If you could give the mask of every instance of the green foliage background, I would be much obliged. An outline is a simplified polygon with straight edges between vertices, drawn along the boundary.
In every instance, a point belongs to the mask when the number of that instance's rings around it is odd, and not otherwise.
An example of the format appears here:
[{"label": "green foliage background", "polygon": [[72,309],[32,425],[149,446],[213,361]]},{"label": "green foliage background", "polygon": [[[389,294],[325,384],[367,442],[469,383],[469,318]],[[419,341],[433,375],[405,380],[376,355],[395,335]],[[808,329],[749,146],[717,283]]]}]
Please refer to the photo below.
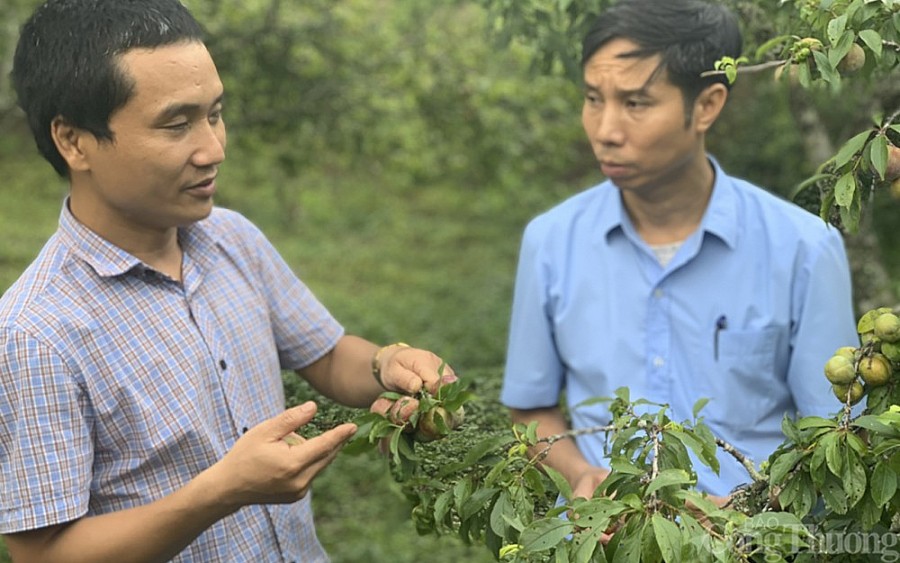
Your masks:
[{"label": "green foliage background", "polygon": [[[226,85],[229,156],[221,171],[219,204],[238,209],[262,227],[295,270],[351,332],[384,343],[400,340],[431,349],[449,360],[459,372],[481,382],[480,391],[493,416],[504,420],[507,414],[495,401],[504,351],[515,263],[521,231],[534,214],[600,180],[580,126],[580,91],[558,68],[535,72],[540,54],[516,42],[497,44],[489,37],[492,21],[481,2],[458,0],[437,3],[424,0],[191,0],[186,2],[210,30],[209,44]],[[408,518],[408,507],[380,458],[341,456],[316,483],[314,498],[320,537],[336,562],[491,561],[484,548],[469,548],[450,538],[418,537]],[[7,77],[17,28],[38,1],[6,0],[0,10],[0,150],[3,202],[0,212],[0,291],[12,284],[54,230],[66,186],[37,155],[24,122],[14,105]],[[732,99],[709,144],[726,169],[784,194],[818,165],[804,160],[803,139],[795,118],[796,99],[765,76],[739,81]],[[825,128],[839,138],[851,119],[852,108],[867,92],[845,92],[840,105],[825,96],[802,101],[824,108]],[[878,210],[887,267],[897,279],[896,202],[884,198]],[[288,378],[289,395],[297,399],[303,386]]]}]

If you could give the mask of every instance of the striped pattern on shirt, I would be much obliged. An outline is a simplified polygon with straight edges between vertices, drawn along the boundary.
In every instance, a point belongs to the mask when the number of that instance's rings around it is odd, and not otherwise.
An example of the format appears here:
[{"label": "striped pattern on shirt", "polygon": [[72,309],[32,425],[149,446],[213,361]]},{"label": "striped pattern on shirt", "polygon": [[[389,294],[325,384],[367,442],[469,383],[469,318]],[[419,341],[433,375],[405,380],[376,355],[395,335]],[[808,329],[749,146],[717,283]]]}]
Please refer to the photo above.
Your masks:
[{"label": "striped pattern on shirt", "polygon": [[[240,214],[217,207],[209,218],[178,231],[184,255],[182,283],[175,282],[82,226],[64,206],[59,228],[27,271],[0,299],[0,534],[21,531],[146,504],[173,492],[222,457],[244,431],[285,409],[281,371],[305,367],[332,349],[344,330],[300,281],[261,232]],[[174,561],[328,561],[315,535],[309,496],[291,505],[246,507],[213,525],[178,556]]]}]

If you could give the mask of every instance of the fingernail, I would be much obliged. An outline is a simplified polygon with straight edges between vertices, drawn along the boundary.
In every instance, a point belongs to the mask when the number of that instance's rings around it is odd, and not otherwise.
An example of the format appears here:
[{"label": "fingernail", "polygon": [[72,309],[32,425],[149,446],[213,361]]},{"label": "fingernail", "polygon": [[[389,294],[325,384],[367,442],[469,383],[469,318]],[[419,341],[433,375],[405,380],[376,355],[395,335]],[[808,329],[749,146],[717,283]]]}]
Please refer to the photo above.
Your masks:
[{"label": "fingernail", "polygon": [[307,401],[299,406],[300,410],[303,412],[310,412],[314,410],[315,408],[315,403],[312,401]]}]

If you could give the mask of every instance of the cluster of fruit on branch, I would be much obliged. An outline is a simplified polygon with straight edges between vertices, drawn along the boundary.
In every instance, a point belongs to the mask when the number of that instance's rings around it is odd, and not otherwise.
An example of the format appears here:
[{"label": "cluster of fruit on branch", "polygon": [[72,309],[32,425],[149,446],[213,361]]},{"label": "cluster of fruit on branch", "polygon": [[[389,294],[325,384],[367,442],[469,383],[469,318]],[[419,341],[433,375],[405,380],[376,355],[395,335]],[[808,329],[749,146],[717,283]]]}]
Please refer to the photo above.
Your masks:
[{"label": "cluster of fruit on branch", "polygon": [[870,390],[884,386],[890,382],[900,361],[900,319],[891,308],[878,308],[868,312],[859,319],[857,329],[860,336],[860,346],[841,346],[825,364],[824,372],[837,398],[851,406],[859,402]]}]

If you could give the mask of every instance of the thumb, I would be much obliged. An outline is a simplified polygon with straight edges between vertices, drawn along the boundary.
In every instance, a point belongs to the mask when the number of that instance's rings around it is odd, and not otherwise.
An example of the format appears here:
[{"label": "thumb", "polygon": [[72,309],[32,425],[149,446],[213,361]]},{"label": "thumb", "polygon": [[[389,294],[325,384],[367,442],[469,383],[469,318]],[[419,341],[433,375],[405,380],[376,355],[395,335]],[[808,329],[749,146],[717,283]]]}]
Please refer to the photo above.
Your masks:
[{"label": "thumb", "polygon": [[255,430],[262,433],[275,440],[279,440],[292,433],[297,429],[306,424],[313,418],[317,410],[317,404],[311,401],[309,401],[285,410],[281,413],[263,422],[251,431]]}]

